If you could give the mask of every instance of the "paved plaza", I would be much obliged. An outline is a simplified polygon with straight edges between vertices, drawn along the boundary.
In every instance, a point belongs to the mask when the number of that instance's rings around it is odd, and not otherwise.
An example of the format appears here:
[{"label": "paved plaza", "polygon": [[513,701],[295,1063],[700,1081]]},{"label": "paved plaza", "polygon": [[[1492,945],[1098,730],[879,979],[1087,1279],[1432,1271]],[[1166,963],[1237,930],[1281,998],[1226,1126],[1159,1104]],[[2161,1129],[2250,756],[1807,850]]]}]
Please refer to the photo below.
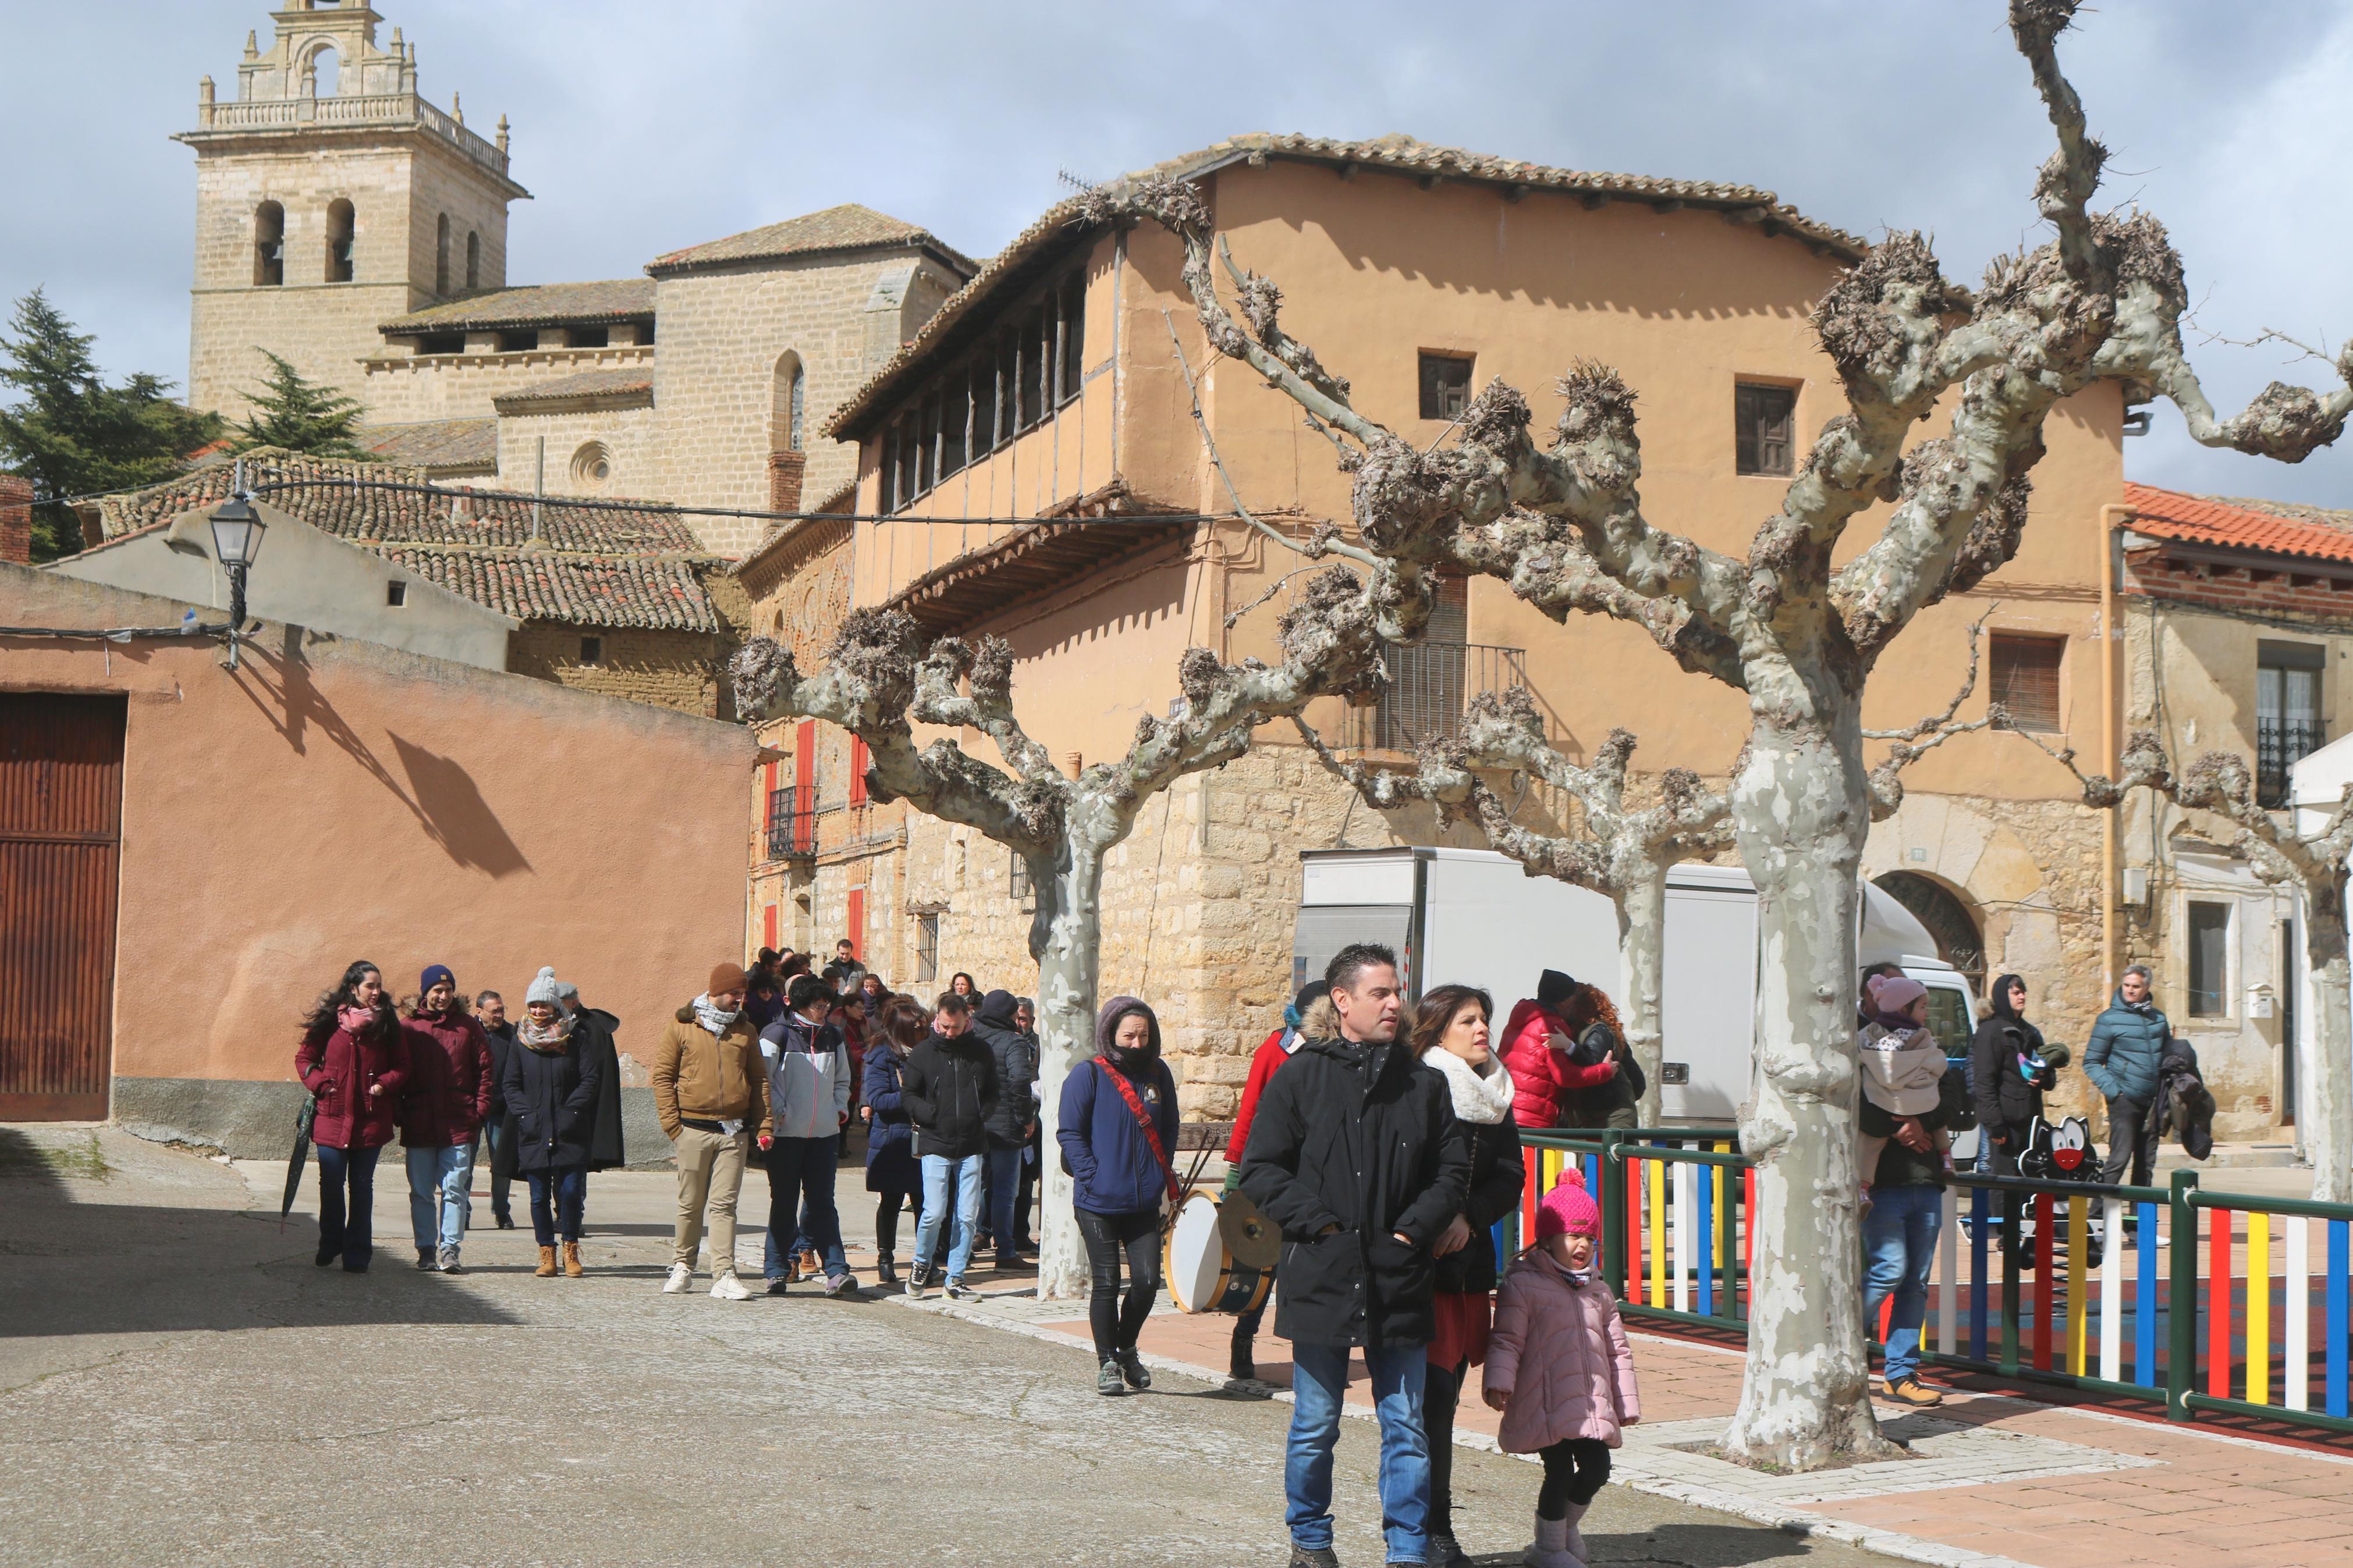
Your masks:
[{"label": "paved plaza", "polygon": [[[1165,1372],[1148,1396],[1102,1399],[1083,1350],[882,1300],[837,1304],[808,1292],[737,1304],[659,1293],[672,1206],[667,1173],[609,1173],[591,1180],[586,1279],[536,1279],[528,1229],[470,1237],[464,1277],[426,1277],[410,1268],[404,1180],[389,1163],[378,1185],[376,1268],[364,1278],[312,1268],[314,1177],[282,1230],[277,1215],[282,1165],[229,1165],[106,1131],[0,1128],[0,1564],[260,1564],[307,1563],[1182,1565],[1234,1568],[1284,1561],[1280,1459],[1288,1405]],[[1849,1568],[1883,1559],[1675,1500],[1610,1487],[1588,1522],[1599,1563]],[[1535,1467],[1490,1453],[1463,1452],[1456,1471],[1462,1537],[1482,1564],[1517,1563],[1536,1489]],[[1345,1423],[1338,1473],[1339,1549],[1350,1566],[1379,1563],[1372,1423]],[[847,1216],[862,1237],[871,1207],[848,1193]],[[765,1213],[765,1188],[754,1173],[745,1210]]]}]

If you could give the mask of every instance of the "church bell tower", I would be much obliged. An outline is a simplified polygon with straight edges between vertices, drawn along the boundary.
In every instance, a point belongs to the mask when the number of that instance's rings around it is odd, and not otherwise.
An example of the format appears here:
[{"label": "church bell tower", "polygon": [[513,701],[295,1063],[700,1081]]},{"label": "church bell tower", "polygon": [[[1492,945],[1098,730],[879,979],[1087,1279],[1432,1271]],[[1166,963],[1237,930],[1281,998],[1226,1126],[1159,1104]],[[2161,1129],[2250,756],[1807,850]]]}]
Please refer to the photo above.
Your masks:
[{"label": "church bell tower", "polygon": [[530,195],[509,176],[508,129],[502,118],[491,141],[467,128],[457,93],[445,112],[419,93],[416,47],[393,27],[386,46],[376,44],[380,16],[367,5],[301,0],[271,15],[275,38],[266,52],[248,33],[233,101],[218,101],[211,77],[200,80],[196,128],[174,137],[196,153],[197,198],[188,393],[191,405],[241,419],[267,368],[263,348],[289,360],[307,377],[366,401],[363,361],[385,353],[376,324],[438,301],[504,287],[508,203]]}]

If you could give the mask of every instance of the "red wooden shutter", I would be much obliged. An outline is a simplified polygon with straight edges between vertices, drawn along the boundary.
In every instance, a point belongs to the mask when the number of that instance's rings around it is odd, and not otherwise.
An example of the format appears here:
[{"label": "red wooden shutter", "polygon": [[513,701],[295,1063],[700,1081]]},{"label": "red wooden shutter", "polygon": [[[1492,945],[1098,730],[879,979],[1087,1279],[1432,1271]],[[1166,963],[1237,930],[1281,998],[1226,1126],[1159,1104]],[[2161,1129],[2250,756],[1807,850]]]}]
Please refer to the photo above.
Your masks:
[{"label": "red wooden shutter", "polygon": [[763,910],[764,947],[773,950],[776,948],[779,931],[779,907],[773,903],[765,906]]},{"label": "red wooden shutter", "polygon": [[862,958],[863,949],[863,931],[865,913],[865,889],[849,889],[847,897],[847,928],[845,934],[851,942],[853,956]]},{"label": "red wooden shutter", "polygon": [[760,818],[764,833],[773,826],[774,793],[777,787],[778,764],[773,760],[764,765],[761,790]]},{"label": "red wooden shutter", "polygon": [[813,847],[817,761],[817,726],[815,721],[804,721],[797,728],[793,837],[795,849],[805,852]]},{"label": "red wooden shutter", "polygon": [[854,806],[865,806],[869,801],[865,774],[870,763],[871,754],[865,742],[860,738],[853,736],[851,741],[850,758],[850,776],[849,787],[849,803]]}]

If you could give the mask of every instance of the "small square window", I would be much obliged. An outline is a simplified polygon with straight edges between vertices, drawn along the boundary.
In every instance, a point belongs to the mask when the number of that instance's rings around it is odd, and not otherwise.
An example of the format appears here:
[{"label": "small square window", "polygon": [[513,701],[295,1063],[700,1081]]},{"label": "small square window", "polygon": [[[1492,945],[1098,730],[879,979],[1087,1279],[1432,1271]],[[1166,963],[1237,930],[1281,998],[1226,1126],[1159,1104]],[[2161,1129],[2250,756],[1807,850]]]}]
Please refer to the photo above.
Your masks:
[{"label": "small square window", "polygon": [[600,666],[602,661],[602,645],[600,637],[588,636],[581,637],[580,647],[580,662],[585,666]]},{"label": "small square window", "polygon": [[1788,476],[1793,472],[1794,423],[1796,388],[1744,383],[1736,385],[1736,469],[1743,475]]},{"label": "small square window", "polygon": [[2189,945],[2189,1013],[2193,1017],[2219,1017],[2228,1016],[2229,954],[2232,909],[2229,903],[2191,900],[2187,907]]},{"label": "small square window", "polygon": [[938,914],[925,914],[918,917],[915,952],[916,984],[934,982],[937,979],[940,928]]},{"label": "small square window", "polygon": [[1462,415],[1470,399],[1473,358],[1425,352],[1419,355],[1419,417],[1428,420],[1454,420]]},{"label": "small square window", "polygon": [[1017,907],[1025,911],[1034,911],[1036,908],[1036,891],[1028,863],[1018,850],[1010,851],[1009,893]]},{"label": "small square window", "polygon": [[1991,637],[1989,653],[1990,701],[2006,710],[2005,727],[2023,731],[2057,732],[2062,729],[2060,685],[2066,639],[2060,637],[1996,634]]},{"label": "small square window", "polygon": [[405,605],[407,584],[399,580],[390,580],[386,582],[385,603],[389,607],[400,607]]}]

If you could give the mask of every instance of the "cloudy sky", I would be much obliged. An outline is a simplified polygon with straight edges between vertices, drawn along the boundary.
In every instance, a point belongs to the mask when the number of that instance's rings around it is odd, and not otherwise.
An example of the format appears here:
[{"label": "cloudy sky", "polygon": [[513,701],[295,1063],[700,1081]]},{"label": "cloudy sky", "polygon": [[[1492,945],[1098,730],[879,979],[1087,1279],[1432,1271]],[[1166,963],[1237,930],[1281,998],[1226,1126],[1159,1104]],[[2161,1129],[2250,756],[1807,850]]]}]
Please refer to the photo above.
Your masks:
[{"label": "cloudy sky", "polygon": [[[516,175],[537,198],[514,209],[510,276],[516,282],[629,276],[658,252],[853,199],[923,225],[974,255],[990,252],[1065,193],[1059,171],[1097,180],[1246,130],[1417,138],[1568,167],[1750,183],[1848,230],[1928,229],[1953,275],[1973,282],[1989,255],[2035,237],[2028,191],[2049,135],[1994,1],[1549,0],[1452,8],[1364,0],[1348,6],[1248,3],[805,5],[708,0],[655,5],[610,0],[383,0],[383,17],[417,45],[422,88],[438,103],[460,91],[470,125],[512,120]],[[2110,0],[2065,45],[2065,61],[2114,156],[2108,198],[2158,211],[2185,252],[2202,329],[2241,341],[2269,326],[2333,349],[2353,328],[2352,0]],[[230,96],[245,31],[270,26],[261,0],[154,0],[130,7],[0,0],[0,57],[11,62],[0,150],[11,210],[0,224],[0,296],[40,286],[98,341],[107,368],[185,375],[193,154],[165,139],[194,123],[196,78],[209,72]],[[2196,448],[2168,408],[2126,449],[2132,477],[2182,488],[2353,506],[2353,444],[2294,468]],[[2328,373],[2282,350],[2213,343],[2198,359],[2215,401],[2234,408],[2275,374],[2307,381]]]}]

